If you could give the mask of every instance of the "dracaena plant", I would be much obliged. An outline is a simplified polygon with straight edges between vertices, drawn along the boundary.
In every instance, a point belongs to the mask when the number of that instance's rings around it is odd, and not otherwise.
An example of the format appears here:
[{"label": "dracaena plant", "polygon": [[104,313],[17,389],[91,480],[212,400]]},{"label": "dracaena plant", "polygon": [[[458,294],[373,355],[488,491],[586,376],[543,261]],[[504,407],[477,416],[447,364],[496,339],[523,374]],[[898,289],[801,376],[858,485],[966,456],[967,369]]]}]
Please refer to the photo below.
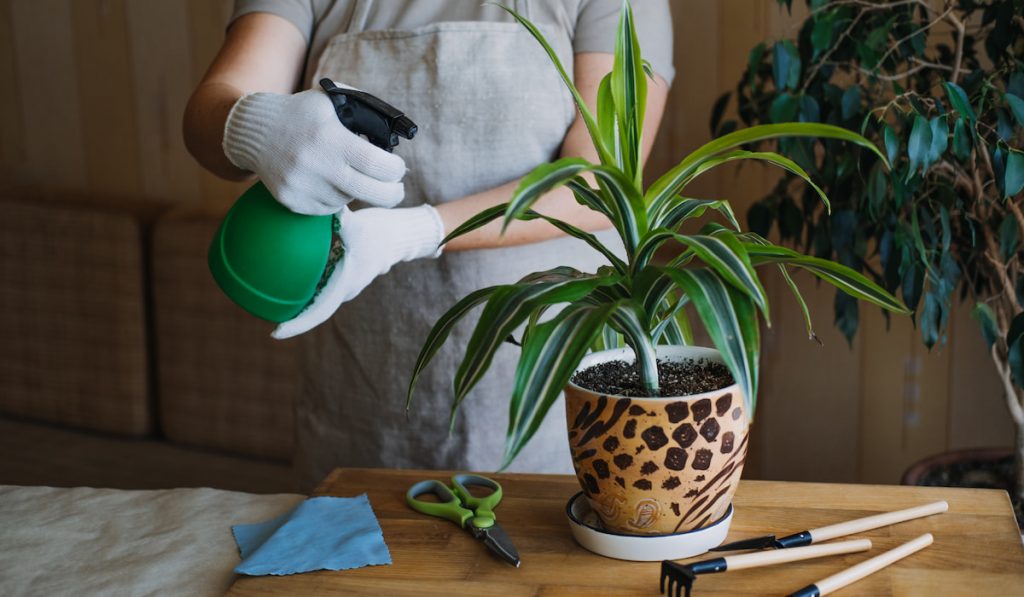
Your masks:
[{"label": "dracaena plant", "polygon": [[[645,190],[642,183],[641,138],[650,65],[642,60],[629,3],[622,3],[613,69],[601,82],[594,114],[584,101],[549,44],[530,21],[506,8],[541,44],[570,91],[599,156],[599,164],[572,157],[539,166],[523,178],[508,202],[482,211],[452,232],[445,242],[500,218],[504,227],[517,220],[543,220],[601,253],[609,262],[592,273],[561,267],[528,275],[517,282],[480,289],[465,297],[440,318],[427,338],[413,372],[408,398],[411,404],[416,379],[448,337],[454,325],[481,304],[483,308],[454,377],[453,422],[458,407],[488,369],[499,346],[521,330],[521,350],[511,395],[504,464],[508,465],[530,439],[589,350],[619,346],[620,339],[632,349],[644,388],[652,397],[660,395],[656,345],[694,342],[686,305],[690,304],[743,392],[747,413],[753,413],[757,392],[761,318],[770,322],[769,304],[758,271],[764,265],[783,277],[802,306],[804,302],[790,276],[789,268],[804,269],[856,297],[901,314],[907,310],[896,298],[848,267],[771,244],[762,237],[742,230],[727,200],[690,198],[684,192],[691,181],[717,166],[737,160],[757,160],[778,166],[804,179],[828,207],[828,199],[796,162],[773,152],[744,150],[743,145],[783,136],[824,137],[864,147],[886,160],[879,150],[858,134],[836,126],[801,123],[759,126],[730,133],[695,150]],[[531,209],[541,195],[562,185],[569,187],[580,204],[606,216],[622,241],[625,253],[621,256],[584,230]],[[720,213],[730,226],[709,222],[696,235],[676,232],[684,221],[704,216],[710,209]],[[655,252],[668,242],[677,247],[676,256],[665,264],[655,260]],[[592,175],[596,188],[582,175]]]}]

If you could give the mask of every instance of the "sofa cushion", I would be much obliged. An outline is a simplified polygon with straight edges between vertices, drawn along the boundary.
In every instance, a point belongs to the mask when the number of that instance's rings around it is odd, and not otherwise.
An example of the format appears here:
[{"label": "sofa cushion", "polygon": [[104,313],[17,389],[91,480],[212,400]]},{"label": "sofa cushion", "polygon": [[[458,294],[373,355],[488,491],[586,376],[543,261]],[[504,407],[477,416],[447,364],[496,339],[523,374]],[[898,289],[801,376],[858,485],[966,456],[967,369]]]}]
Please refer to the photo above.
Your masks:
[{"label": "sofa cushion", "polygon": [[139,435],[151,431],[151,409],[148,394],[148,355],[145,319],[142,226],[138,216],[129,212],[85,206],[64,206],[49,202],[0,200],[0,323],[4,339],[0,344],[0,413],[98,430]]},{"label": "sofa cushion", "polygon": [[157,375],[160,424],[166,437],[182,443],[283,460],[291,459],[293,440],[293,399],[300,386],[295,343],[275,341],[268,336],[273,326],[248,314],[220,293],[207,267],[207,250],[224,210],[193,208],[176,209],[158,220],[153,238],[152,255],[153,304],[157,347]]}]

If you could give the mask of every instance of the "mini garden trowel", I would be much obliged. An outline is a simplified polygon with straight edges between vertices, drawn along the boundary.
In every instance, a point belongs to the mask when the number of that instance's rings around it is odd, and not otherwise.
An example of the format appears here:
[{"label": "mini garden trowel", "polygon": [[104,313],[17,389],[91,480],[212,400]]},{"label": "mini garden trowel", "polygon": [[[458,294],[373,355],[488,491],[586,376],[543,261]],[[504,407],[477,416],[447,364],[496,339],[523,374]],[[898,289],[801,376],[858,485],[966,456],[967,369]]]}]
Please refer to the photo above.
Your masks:
[{"label": "mini garden trowel", "polygon": [[719,546],[709,551],[716,551],[758,550],[767,548],[780,549],[804,546],[907,521],[948,511],[948,502],[940,501],[911,508],[866,517],[815,529],[802,531],[777,539],[774,534],[737,541]]},{"label": "mini garden trowel", "polygon": [[[294,213],[278,203],[263,183],[257,182],[240,197],[222,221],[209,250],[208,265],[219,287],[237,304],[255,316],[277,323],[291,320],[312,302],[343,256],[338,218],[334,216],[313,216]],[[389,152],[399,143],[399,137],[413,139],[418,127],[399,110],[370,94],[358,90],[338,87],[328,78],[319,82],[331,100],[340,122],[356,134],[364,135],[368,141]]]}]

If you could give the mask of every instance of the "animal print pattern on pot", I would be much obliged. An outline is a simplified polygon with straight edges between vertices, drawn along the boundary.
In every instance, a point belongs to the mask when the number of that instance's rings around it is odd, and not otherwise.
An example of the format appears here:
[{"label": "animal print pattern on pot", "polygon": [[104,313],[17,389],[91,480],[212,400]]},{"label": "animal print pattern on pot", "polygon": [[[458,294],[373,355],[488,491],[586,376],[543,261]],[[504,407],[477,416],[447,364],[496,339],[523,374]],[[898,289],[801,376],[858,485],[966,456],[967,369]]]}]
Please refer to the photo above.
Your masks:
[{"label": "animal print pattern on pot", "polygon": [[607,529],[625,534],[660,534],[684,532],[705,526],[719,519],[726,511],[740,479],[747,449],[748,425],[739,388],[735,385],[717,391],[685,398],[630,398],[600,395],[570,384],[565,391],[570,446],[578,479],[594,511],[598,513]]}]

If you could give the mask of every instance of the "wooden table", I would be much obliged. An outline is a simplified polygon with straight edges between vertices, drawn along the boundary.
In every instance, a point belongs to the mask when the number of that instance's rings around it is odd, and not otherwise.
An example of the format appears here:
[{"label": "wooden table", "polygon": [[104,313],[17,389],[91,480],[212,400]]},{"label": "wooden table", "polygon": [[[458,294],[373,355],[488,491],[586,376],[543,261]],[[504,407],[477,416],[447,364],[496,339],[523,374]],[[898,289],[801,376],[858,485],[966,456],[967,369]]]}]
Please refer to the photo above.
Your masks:
[{"label": "wooden table", "polygon": [[[418,514],[405,506],[404,493],[413,482],[427,478],[448,479],[451,473],[365,469],[335,469],[313,495],[351,496],[366,492],[379,519],[394,564],[339,572],[321,572],[279,577],[239,577],[228,595],[294,595],[363,593],[377,595],[435,594],[454,595],[648,595],[657,594],[660,564],[617,561],[587,552],[573,541],[564,514],[565,501],[579,489],[573,476],[507,474],[490,475],[502,483],[505,497],[496,514],[520,552],[523,567],[516,569],[495,559],[484,546],[450,522]],[[1024,596],[1024,549],[1006,492],[990,490],[750,481],[742,481],[734,499],[736,511],[728,541],[773,532],[786,534],[885,511],[900,509],[943,499],[950,503],[947,513],[865,533],[875,544],[870,552],[758,569],[750,569],[698,577],[694,595],[784,595],[926,532],[935,534],[934,545],[841,591],[836,595],[1011,596]]]}]

